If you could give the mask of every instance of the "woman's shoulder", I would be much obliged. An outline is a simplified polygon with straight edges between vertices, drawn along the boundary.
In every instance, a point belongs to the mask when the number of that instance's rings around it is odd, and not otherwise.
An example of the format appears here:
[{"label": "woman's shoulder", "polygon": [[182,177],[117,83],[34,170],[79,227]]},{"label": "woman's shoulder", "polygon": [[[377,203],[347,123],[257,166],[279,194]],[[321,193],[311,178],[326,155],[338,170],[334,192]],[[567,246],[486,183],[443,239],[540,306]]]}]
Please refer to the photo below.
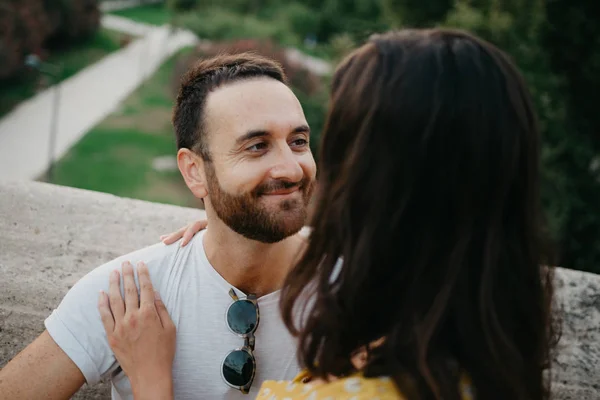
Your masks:
[{"label": "woman's shoulder", "polygon": [[[256,400],[368,400],[374,399],[385,400],[409,400],[399,392],[392,379],[387,377],[366,378],[359,374],[325,383],[318,384],[310,383],[302,383],[302,378],[308,375],[302,374],[292,381],[264,381]],[[466,376],[459,382],[463,400],[474,400],[470,380]]]},{"label": "woman's shoulder", "polygon": [[349,400],[377,399],[384,400],[403,400],[405,399],[397,390],[393,382],[390,378],[383,377],[375,378],[366,378],[359,375],[355,375],[350,377],[338,379],[334,381],[320,384],[306,383],[300,383],[297,378],[293,381],[268,381],[264,382],[260,390],[257,400],[280,400],[284,399],[297,400],[326,400],[324,399]]}]

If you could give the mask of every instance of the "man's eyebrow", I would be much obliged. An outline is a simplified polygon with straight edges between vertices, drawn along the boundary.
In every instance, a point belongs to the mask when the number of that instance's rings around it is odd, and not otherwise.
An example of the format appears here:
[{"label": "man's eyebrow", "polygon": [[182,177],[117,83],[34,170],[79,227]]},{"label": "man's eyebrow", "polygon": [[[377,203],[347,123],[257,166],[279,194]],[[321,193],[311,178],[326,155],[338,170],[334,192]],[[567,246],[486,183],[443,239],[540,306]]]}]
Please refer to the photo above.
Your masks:
[{"label": "man's eyebrow", "polygon": [[241,144],[249,140],[259,137],[263,137],[271,135],[267,131],[263,130],[252,130],[243,135],[236,139],[236,144]]},{"label": "man's eyebrow", "polygon": [[301,125],[297,127],[290,133],[309,133],[310,135],[310,127],[307,125]]},{"label": "man's eyebrow", "polygon": [[[265,130],[252,130],[243,135],[236,139],[236,144],[240,145],[245,142],[255,138],[262,137],[270,136],[269,132]],[[293,129],[291,133],[306,133],[310,134],[310,129],[308,125],[301,125]]]}]

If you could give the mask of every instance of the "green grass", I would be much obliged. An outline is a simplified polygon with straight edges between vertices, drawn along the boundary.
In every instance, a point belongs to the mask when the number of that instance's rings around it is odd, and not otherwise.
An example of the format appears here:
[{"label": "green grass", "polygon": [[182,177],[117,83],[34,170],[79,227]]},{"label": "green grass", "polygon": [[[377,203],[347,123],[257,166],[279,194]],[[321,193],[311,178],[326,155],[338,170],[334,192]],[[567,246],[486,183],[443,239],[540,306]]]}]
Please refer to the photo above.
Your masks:
[{"label": "green grass", "polygon": [[[120,33],[107,30],[101,29],[93,37],[64,49],[58,49],[53,51],[46,61],[52,64],[62,66],[62,72],[58,78],[58,82],[66,79],[74,75],[87,66],[96,62],[112,52],[120,48],[120,41],[122,37]],[[35,95],[37,91],[38,84],[40,77],[38,72],[32,72],[6,82],[1,82],[2,87],[2,91],[0,95],[0,116],[4,115],[14,108],[19,103]],[[53,80],[46,83],[53,84]]]},{"label": "green grass", "polygon": [[57,165],[55,169],[55,182],[59,184],[122,195],[130,195],[136,192],[138,185],[147,185],[149,168],[147,161],[155,157],[174,153],[173,141],[170,137],[161,135],[150,135],[139,130],[123,128],[117,129],[104,126],[100,126],[88,133]]},{"label": "green grass", "polygon": [[172,72],[178,57],[190,50],[185,50],[169,60],[122,104],[119,111],[115,112],[85,136],[55,165],[53,183],[114,194],[119,196],[194,207],[197,203],[185,185],[178,171],[158,172],[152,168],[152,161],[158,156],[173,156],[177,153],[170,121],[171,108],[173,104],[172,81]]},{"label": "green grass", "polygon": [[131,19],[135,21],[155,25],[162,25],[170,23],[170,13],[164,4],[152,4],[148,5],[144,5],[137,7],[109,12],[111,14]]}]

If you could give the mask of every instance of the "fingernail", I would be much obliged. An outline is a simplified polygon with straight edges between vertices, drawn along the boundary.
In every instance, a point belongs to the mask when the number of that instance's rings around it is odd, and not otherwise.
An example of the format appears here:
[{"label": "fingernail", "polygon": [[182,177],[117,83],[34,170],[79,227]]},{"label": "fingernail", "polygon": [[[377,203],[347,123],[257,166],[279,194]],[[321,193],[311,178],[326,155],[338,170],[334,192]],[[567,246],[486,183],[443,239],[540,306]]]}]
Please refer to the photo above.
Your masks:
[{"label": "fingernail", "polygon": [[159,292],[155,290],[154,293],[155,300],[161,300],[161,298]]},{"label": "fingernail", "polygon": [[113,270],[111,274],[111,278],[117,280],[119,276],[119,272],[117,270]]}]

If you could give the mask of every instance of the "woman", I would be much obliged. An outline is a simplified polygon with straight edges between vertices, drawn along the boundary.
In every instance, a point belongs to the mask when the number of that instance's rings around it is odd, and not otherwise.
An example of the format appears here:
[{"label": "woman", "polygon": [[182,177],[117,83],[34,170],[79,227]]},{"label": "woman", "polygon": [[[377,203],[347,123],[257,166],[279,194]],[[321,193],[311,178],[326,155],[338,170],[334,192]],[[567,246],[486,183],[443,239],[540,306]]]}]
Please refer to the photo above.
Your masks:
[{"label": "woman", "polygon": [[[285,396],[296,399],[333,397],[345,400],[349,388],[357,398],[455,399],[468,398],[467,384],[480,399],[548,399],[550,385],[544,378],[554,341],[552,276],[543,253],[539,203],[539,133],[531,101],[523,79],[503,51],[464,32],[436,29],[399,31],[375,36],[341,62],[333,77],[330,107],[321,145],[319,179],[321,191],[315,205],[310,242],[302,258],[289,275],[281,292],[281,311],[287,326],[298,338],[299,358],[312,382],[301,383]],[[160,313],[149,319],[143,329],[157,333],[137,336],[133,327],[131,340],[111,344],[123,368],[139,385],[157,382],[160,368],[169,369],[172,353],[153,363],[139,338],[175,340],[166,315],[158,302]],[[283,395],[285,383],[266,382],[259,398]],[[107,313],[109,303],[106,297],[99,306]],[[361,350],[364,357],[357,363],[356,356]]]}]

